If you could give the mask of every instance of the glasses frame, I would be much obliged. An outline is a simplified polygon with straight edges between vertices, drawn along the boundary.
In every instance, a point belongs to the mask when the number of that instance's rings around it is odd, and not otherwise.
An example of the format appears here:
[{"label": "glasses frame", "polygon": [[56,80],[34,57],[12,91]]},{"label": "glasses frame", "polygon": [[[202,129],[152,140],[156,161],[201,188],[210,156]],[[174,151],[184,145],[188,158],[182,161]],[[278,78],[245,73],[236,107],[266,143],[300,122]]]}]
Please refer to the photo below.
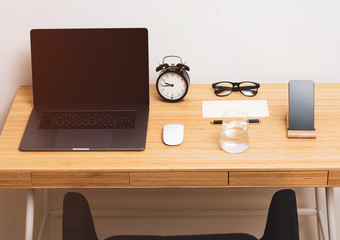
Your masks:
[{"label": "glasses frame", "polygon": [[[233,92],[239,91],[240,92],[245,96],[249,97],[253,97],[257,95],[258,91],[259,87],[260,89],[260,84],[255,82],[249,81],[235,82],[225,81],[222,81],[214,83],[212,85],[213,89],[214,87],[214,92],[216,96],[221,97],[227,96],[231,94]],[[254,95],[250,96],[244,94],[241,90],[243,90],[244,89],[240,89],[240,84],[244,84],[242,83],[250,83],[255,85],[256,89],[256,93]],[[221,83],[225,83],[232,84],[232,86],[233,86],[231,90],[228,94],[224,95],[217,95],[219,94],[215,92],[219,89],[216,89],[216,86]],[[246,90],[245,88],[244,90]]]}]

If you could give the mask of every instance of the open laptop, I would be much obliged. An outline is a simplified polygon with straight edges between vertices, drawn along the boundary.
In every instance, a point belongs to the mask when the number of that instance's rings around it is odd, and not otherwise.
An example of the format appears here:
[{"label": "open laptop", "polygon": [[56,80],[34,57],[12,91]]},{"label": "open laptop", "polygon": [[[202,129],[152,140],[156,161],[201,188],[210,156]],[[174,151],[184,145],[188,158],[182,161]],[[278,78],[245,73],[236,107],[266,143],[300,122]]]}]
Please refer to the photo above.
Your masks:
[{"label": "open laptop", "polygon": [[143,150],[145,146],[149,111],[149,77],[148,54],[148,30],[143,28],[131,28],[127,29],[37,29],[31,30],[31,51],[33,86],[33,96],[34,106],[20,145],[20,150]]}]

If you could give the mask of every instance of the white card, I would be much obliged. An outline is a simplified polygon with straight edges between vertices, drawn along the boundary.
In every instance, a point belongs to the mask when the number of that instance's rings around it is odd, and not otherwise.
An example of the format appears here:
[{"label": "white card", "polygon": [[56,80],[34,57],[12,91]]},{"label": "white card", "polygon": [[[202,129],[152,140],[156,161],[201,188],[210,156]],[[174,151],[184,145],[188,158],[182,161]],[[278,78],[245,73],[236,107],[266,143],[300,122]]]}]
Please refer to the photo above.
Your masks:
[{"label": "white card", "polygon": [[255,117],[269,117],[269,112],[267,102],[267,100],[231,100],[229,101],[202,101],[202,117],[205,118],[222,118],[225,111],[237,109],[238,110],[242,110],[248,113],[248,117],[254,118]]}]

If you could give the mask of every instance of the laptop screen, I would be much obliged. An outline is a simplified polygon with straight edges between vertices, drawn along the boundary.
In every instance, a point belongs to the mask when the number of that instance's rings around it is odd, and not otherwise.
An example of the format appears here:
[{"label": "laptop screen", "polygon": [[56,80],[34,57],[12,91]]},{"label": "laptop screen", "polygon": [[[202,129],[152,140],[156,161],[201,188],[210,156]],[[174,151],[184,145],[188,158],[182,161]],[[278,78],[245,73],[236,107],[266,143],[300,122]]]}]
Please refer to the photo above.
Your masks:
[{"label": "laptop screen", "polygon": [[143,28],[133,29],[37,29],[31,30],[31,47],[34,107],[69,107],[92,108],[125,105],[149,105],[149,77],[148,54],[148,30]]}]

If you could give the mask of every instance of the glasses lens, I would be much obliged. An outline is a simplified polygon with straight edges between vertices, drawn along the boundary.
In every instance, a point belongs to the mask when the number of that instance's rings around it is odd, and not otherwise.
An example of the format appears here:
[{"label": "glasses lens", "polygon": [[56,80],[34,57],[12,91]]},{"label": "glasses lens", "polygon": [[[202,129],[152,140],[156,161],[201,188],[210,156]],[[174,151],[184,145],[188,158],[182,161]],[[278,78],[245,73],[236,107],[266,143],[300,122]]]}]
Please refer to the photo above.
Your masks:
[{"label": "glasses lens", "polygon": [[255,83],[247,82],[243,82],[245,83],[240,83],[239,88],[239,89],[243,95],[244,94],[246,96],[250,96],[248,97],[255,96],[257,94],[258,90],[258,89]]},{"label": "glasses lens", "polygon": [[215,88],[215,94],[218,96],[226,96],[230,94],[232,92],[233,86],[231,83],[218,83],[217,85],[216,83],[214,90]]}]

